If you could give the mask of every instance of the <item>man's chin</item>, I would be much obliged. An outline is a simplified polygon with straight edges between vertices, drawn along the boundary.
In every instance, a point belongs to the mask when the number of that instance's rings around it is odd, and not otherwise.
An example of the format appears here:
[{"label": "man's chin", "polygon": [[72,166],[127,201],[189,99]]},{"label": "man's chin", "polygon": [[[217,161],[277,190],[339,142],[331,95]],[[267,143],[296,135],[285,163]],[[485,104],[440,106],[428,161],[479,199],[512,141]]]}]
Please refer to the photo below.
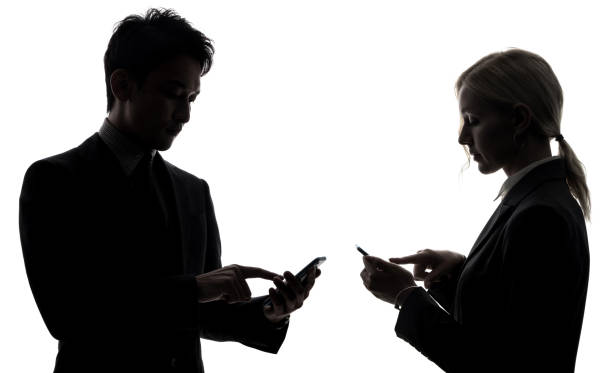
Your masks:
[{"label": "man's chin", "polygon": [[155,149],[159,151],[163,151],[167,150],[172,146],[174,139],[174,137],[170,137],[168,138],[160,139],[160,141],[158,141],[155,147]]}]

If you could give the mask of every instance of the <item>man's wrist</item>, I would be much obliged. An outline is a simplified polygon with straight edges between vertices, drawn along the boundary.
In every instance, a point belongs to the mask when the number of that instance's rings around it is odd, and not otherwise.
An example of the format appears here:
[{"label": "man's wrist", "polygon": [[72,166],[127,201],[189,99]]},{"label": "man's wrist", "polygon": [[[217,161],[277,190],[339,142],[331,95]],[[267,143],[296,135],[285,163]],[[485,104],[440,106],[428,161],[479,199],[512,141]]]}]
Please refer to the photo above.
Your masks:
[{"label": "man's wrist", "polygon": [[282,329],[286,327],[289,323],[290,315],[286,315],[282,317],[278,318],[270,318],[268,315],[264,314],[264,316],[268,321],[271,324],[278,329]]}]

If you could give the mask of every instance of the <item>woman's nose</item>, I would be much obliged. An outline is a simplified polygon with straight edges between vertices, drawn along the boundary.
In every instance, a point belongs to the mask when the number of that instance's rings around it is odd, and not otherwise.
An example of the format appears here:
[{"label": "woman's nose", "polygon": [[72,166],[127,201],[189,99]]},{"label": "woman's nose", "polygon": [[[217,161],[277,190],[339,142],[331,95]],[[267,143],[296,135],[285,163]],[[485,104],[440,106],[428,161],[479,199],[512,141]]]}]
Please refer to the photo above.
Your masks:
[{"label": "woman's nose", "polygon": [[469,145],[471,141],[471,136],[470,136],[468,127],[462,124],[459,132],[458,141],[460,145]]}]

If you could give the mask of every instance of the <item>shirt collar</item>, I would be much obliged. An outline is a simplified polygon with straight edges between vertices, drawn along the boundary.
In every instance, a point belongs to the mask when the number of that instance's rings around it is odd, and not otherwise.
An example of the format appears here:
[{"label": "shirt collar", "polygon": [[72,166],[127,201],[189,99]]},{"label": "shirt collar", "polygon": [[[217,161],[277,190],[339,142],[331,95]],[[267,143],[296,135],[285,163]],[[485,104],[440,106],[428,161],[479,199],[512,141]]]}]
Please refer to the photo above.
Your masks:
[{"label": "shirt collar", "polygon": [[157,150],[145,150],[137,143],[132,140],[118,129],[106,118],[98,133],[105,144],[109,147],[112,152],[118,159],[122,169],[127,176],[130,176],[147,151],[150,151],[153,158],[156,154]]},{"label": "shirt collar", "polygon": [[560,158],[560,156],[551,156],[531,163],[506,179],[502,185],[500,190],[495,200],[501,197],[503,199],[514,186],[530,171],[536,167],[543,164],[554,160]]}]

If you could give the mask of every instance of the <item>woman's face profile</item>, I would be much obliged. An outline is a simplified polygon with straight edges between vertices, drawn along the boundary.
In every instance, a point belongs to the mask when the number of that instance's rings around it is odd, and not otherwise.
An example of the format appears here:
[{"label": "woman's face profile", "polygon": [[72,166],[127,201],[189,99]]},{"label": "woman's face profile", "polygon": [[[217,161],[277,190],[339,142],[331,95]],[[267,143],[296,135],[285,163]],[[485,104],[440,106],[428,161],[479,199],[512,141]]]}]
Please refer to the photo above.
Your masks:
[{"label": "woman's face profile", "polygon": [[468,147],[470,154],[478,165],[479,171],[484,174],[489,174],[497,171],[501,168],[508,170],[516,157],[517,146],[514,140],[515,129],[513,125],[512,118],[509,113],[503,113],[498,109],[480,99],[468,89],[461,88],[458,95],[459,107],[463,122],[458,140],[460,144]]}]

